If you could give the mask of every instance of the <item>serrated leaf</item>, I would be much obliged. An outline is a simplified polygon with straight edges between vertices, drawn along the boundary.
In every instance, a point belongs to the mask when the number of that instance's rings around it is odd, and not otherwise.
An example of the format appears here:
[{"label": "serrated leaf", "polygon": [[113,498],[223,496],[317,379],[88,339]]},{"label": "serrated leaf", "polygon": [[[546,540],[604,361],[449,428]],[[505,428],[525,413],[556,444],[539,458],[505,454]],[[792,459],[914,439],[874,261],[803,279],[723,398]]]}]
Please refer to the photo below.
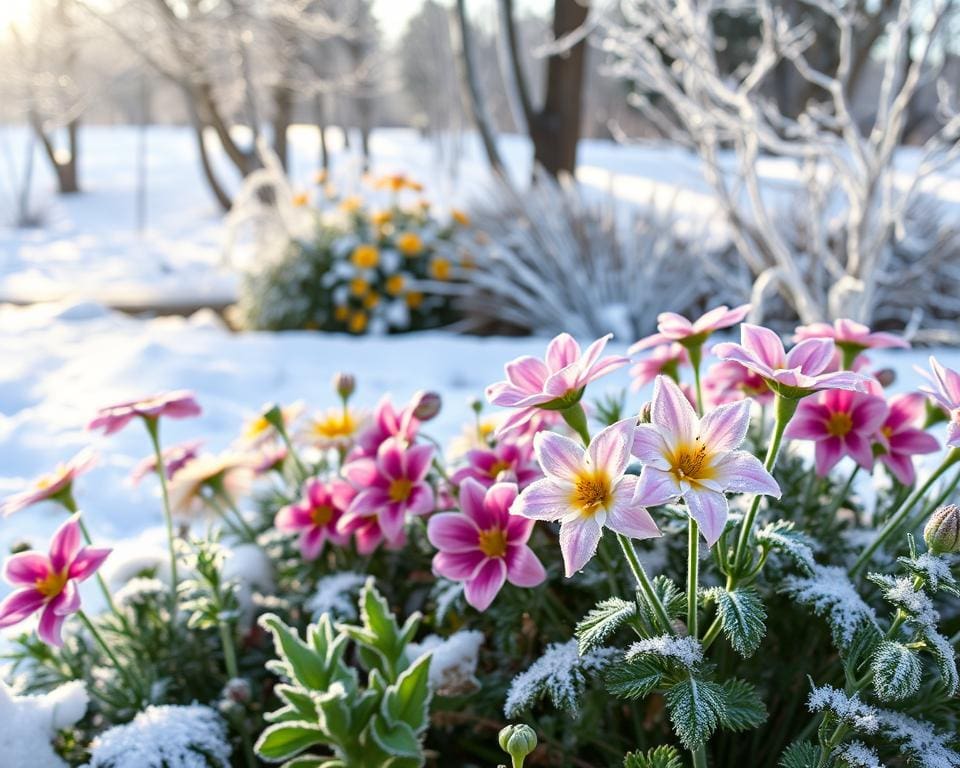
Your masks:
[{"label": "serrated leaf", "polygon": [[680,755],[673,746],[662,745],[643,753],[630,753],[625,756],[622,768],[684,768]]},{"label": "serrated leaf", "polygon": [[734,731],[741,731],[756,728],[763,724],[767,718],[767,712],[763,702],[752,685],[744,680],[734,678],[726,681],[722,684],[724,703],[720,713],[721,724],[726,729]]},{"label": "serrated leaf", "polygon": [[270,725],[266,728],[257,741],[254,748],[257,755],[269,762],[280,762],[290,759],[305,749],[317,744],[324,743],[324,735],[317,725],[304,722],[293,722]]},{"label": "serrated leaf", "polygon": [[799,741],[791,744],[783,753],[778,764],[780,768],[815,768],[818,764],[820,756],[820,749],[815,745],[807,741]]},{"label": "serrated leaf", "polygon": [[576,626],[575,635],[578,640],[579,651],[581,656],[602,643],[627,621],[636,614],[637,607],[635,602],[631,602],[614,597],[603,600],[597,603]]},{"label": "serrated leaf", "polygon": [[422,749],[418,738],[411,727],[404,722],[397,722],[391,726],[382,717],[374,716],[370,722],[370,733],[375,743],[388,754],[396,757],[417,758],[422,757]]},{"label": "serrated leaf", "polygon": [[607,691],[623,699],[634,700],[643,698],[662,685],[666,669],[664,664],[658,657],[642,656],[634,659],[621,661],[608,667],[603,674]]},{"label": "serrated leaf", "polygon": [[316,704],[318,711],[318,722],[321,728],[335,741],[339,744],[348,744],[353,736],[351,725],[351,718],[347,694],[343,686],[338,683],[333,683],[327,693],[316,698]]},{"label": "serrated leaf", "polygon": [[684,747],[690,750],[696,749],[706,741],[719,724],[724,700],[722,687],[716,683],[700,680],[692,676],[666,689],[665,698],[674,730]]},{"label": "serrated leaf", "polygon": [[260,625],[272,633],[276,652],[280,658],[284,673],[310,690],[325,690],[329,684],[329,676],[323,655],[303,642],[294,630],[287,626],[275,614],[266,614],[259,619]]},{"label": "serrated leaf", "polygon": [[390,725],[400,722],[407,724],[416,735],[426,728],[428,720],[428,711],[431,694],[429,683],[430,654],[425,654],[413,665],[403,672],[395,683],[387,688],[381,706],[381,714]]},{"label": "serrated leaf", "polygon": [[317,712],[315,703],[312,697],[303,689],[294,686],[283,684],[278,684],[273,689],[275,694],[295,711],[299,714],[299,719],[303,721],[310,722],[317,719]]},{"label": "serrated leaf", "polygon": [[756,542],[766,549],[780,553],[791,559],[798,568],[808,575],[813,573],[815,568],[814,551],[815,542],[804,533],[796,529],[794,521],[779,520],[765,526],[755,534]]},{"label": "serrated leaf", "polygon": [[922,626],[918,628],[928,649],[935,659],[944,685],[950,697],[955,694],[960,686],[960,675],[957,667],[955,650],[949,640],[938,632],[934,626]]},{"label": "serrated leaf", "polygon": [[922,668],[918,655],[898,642],[884,641],[878,645],[871,659],[871,668],[874,678],[874,686],[879,697],[896,701],[910,697],[917,691],[921,683]]},{"label": "serrated leaf", "polygon": [[758,648],[766,631],[766,611],[758,592],[753,587],[743,587],[730,591],[719,587],[707,591],[708,598],[715,600],[723,632],[736,652],[745,658],[751,656]]}]

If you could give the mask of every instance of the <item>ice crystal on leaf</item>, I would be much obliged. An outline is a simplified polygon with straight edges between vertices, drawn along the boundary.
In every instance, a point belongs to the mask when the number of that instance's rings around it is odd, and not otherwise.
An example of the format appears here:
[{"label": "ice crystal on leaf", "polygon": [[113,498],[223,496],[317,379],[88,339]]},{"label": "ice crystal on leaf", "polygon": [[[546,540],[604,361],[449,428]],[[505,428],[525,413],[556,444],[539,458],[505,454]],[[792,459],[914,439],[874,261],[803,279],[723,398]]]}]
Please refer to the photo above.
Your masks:
[{"label": "ice crystal on leaf", "polygon": [[426,653],[431,653],[429,676],[430,689],[443,696],[453,696],[471,692],[477,689],[480,684],[476,677],[479,650],[484,640],[483,632],[475,630],[461,630],[445,639],[435,635],[429,635],[419,643],[410,644],[407,649],[408,658],[413,661]]},{"label": "ice crystal on leaf", "polygon": [[900,557],[897,561],[904,566],[915,575],[922,577],[934,592],[942,589],[956,595],[960,595],[960,589],[951,571],[950,564],[943,556],[939,556],[926,552],[915,558]]},{"label": "ice crystal on leaf", "polygon": [[802,570],[808,575],[814,572],[816,565],[814,558],[816,542],[804,533],[796,529],[793,521],[779,520],[767,525],[756,533],[756,539],[762,546],[789,558]]},{"label": "ice crystal on leaf", "polygon": [[854,741],[841,747],[838,751],[838,755],[852,768],[884,768],[875,750],[858,741]]},{"label": "ice crystal on leaf", "polygon": [[816,614],[827,617],[836,643],[845,647],[851,642],[857,629],[864,625],[878,626],[876,616],[872,608],[864,602],[842,567],[816,564],[811,576],[797,577],[789,577],[784,581],[782,590],[799,603],[813,609]]},{"label": "ice crystal on leaf", "polygon": [[626,656],[629,661],[641,655],[654,655],[676,661],[686,668],[691,669],[701,663],[703,659],[703,652],[701,644],[695,639],[688,637],[679,637],[667,635],[656,636],[633,643],[628,649]]},{"label": "ice crystal on leaf", "polygon": [[548,646],[544,654],[524,672],[514,678],[508,691],[504,709],[507,718],[514,718],[542,697],[548,696],[555,707],[573,713],[577,712],[588,674],[600,672],[619,654],[619,650],[610,648],[594,650],[582,656],[579,652],[577,640],[573,639],[565,643],[554,643]]},{"label": "ice crystal on leaf", "polygon": [[150,707],[139,713],[131,723],[111,728],[94,741],[88,768],[229,768],[231,751],[224,722],[213,709],[200,705]]},{"label": "ice crystal on leaf", "polygon": [[808,698],[808,708],[813,712],[828,710],[839,719],[848,724],[857,731],[868,734],[876,733],[878,726],[878,711],[873,707],[863,703],[857,694],[850,696],[830,685],[819,687],[814,687]]},{"label": "ice crystal on leaf", "polygon": [[940,734],[930,724],[899,712],[880,710],[877,715],[881,734],[899,744],[900,751],[922,768],[960,768],[960,754],[947,746],[951,738],[949,734]]}]

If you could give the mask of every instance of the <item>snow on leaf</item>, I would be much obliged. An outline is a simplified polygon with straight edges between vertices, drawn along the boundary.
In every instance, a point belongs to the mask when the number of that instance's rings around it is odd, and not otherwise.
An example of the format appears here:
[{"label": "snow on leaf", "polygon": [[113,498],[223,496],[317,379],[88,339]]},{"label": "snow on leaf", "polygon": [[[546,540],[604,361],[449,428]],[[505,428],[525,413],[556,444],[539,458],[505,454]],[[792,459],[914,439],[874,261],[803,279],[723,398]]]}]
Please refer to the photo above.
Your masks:
[{"label": "snow on leaf", "polygon": [[765,620],[767,614],[758,592],[750,587],[739,588],[732,591],[717,587],[707,591],[706,597],[716,601],[718,614],[724,634],[736,652],[745,658],[751,656],[758,648],[766,632]]},{"label": "snow on leaf", "polygon": [[629,661],[641,655],[652,655],[675,661],[687,669],[691,669],[703,661],[703,652],[701,644],[695,638],[666,635],[661,635],[656,637],[644,639],[633,643],[627,650],[626,656]]},{"label": "snow on leaf", "polygon": [[675,733],[687,749],[695,749],[707,740],[720,721],[724,704],[724,693],[721,686],[712,682],[700,680],[692,676],[669,688],[664,695]]},{"label": "snow on leaf", "polygon": [[875,733],[878,727],[878,714],[875,708],[862,702],[857,693],[850,696],[830,685],[819,687],[814,687],[809,695],[807,704],[811,712],[818,712],[827,710],[857,731],[868,734]]},{"label": "snow on leaf", "polygon": [[603,642],[636,613],[636,603],[613,597],[598,602],[577,625],[575,632],[579,642],[579,647],[581,654],[587,652]]},{"label": "snow on leaf", "polygon": [[952,735],[938,733],[932,725],[899,712],[880,709],[877,714],[880,731],[883,735],[898,744],[902,753],[924,768],[960,768],[960,755],[948,746]]},{"label": "snow on leaf", "polygon": [[871,660],[871,669],[874,679],[874,685],[878,696],[884,699],[901,700],[909,697],[919,688],[921,681],[921,664],[916,654],[901,644],[893,641],[884,641],[877,648]]},{"label": "snow on leaf", "polygon": [[872,608],[864,602],[842,567],[815,564],[811,576],[793,576],[785,579],[782,590],[802,605],[809,607],[818,615],[825,616],[830,626],[836,643],[840,646],[846,646],[851,642],[857,629],[865,624],[877,628],[877,618]]},{"label": "snow on leaf", "polygon": [[366,575],[348,571],[342,571],[320,578],[317,583],[314,595],[308,600],[306,606],[316,621],[323,613],[329,613],[333,621],[351,621],[357,618],[356,598],[366,579]]},{"label": "snow on leaf", "polygon": [[67,764],[57,755],[51,745],[60,730],[72,726],[84,716],[89,702],[85,683],[78,681],[69,682],[46,694],[18,696],[0,680],[0,743],[3,765],[37,768],[66,768]]},{"label": "snow on leaf", "polygon": [[758,543],[769,549],[787,556],[803,571],[807,574],[812,574],[816,566],[814,555],[815,542],[804,533],[796,529],[794,522],[785,520],[779,520],[767,525],[756,533],[755,537]]},{"label": "snow on leaf", "polygon": [[928,551],[915,558],[899,557],[897,562],[906,567],[912,574],[922,577],[934,592],[941,589],[955,595],[960,595],[960,587],[952,573],[950,564],[944,556],[934,555]]},{"label": "snow on leaf", "polygon": [[858,741],[854,741],[842,746],[837,753],[851,768],[884,768],[875,750]]}]

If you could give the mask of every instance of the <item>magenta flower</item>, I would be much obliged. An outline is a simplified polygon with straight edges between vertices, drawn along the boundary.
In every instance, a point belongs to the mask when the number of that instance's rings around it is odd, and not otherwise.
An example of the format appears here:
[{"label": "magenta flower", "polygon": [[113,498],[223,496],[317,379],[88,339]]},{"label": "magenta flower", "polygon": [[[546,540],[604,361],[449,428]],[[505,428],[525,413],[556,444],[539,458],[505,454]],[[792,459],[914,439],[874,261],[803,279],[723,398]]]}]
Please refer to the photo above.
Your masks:
[{"label": "magenta flower", "polygon": [[390,438],[380,446],[375,459],[366,457],[350,461],[343,468],[344,475],[358,491],[341,520],[341,532],[347,532],[354,518],[376,515],[386,540],[395,540],[402,532],[407,515],[425,515],[435,509],[433,489],[425,479],[430,467],[434,452],[432,446],[407,446],[398,438]]},{"label": "magenta flower", "polygon": [[0,605],[0,628],[14,626],[39,611],[41,615],[38,628],[39,637],[49,645],[62,646],[61,630],[65,617],[80,610],[80,597],[76,583],[92,576],[110,554],[111,549],[82,547],[79,514],[74,514],[59,527],[52,538],[48,556],[31,550],[10,556],[4,567],[4,578],[18,589],[8,596]]},{"label": "magenta flower", "polygon": [[527,544],[535,522],[512,514],[510,509],[517,497],[517,486],[511,483],[497,483],[488,489],[469,477],[460,487],[459,499],[461,511],[435,514],[428,522],[427,535],[431,544],[440,551],[433,558],[434,573],[452,580],[463,582],[466,601],[480,612],[487,609],[506,581],[520,587],[533,587],[543,582],[547,576],[544,567]]},{"label": "magenta flower", "polygon": [[723,532],[728,516],[727,492],[748,492],[779,497],[781,492],[777,483],[755,456],[738,448],[745,438],[749,424],[750,402],[746,400],[717,407],[699,418],[687,398],[671,379],[660,375],[655,382],[649,424],[637,425],[631,452],[644,464],[635,493],[652,505],[683,499],[689,515],[696,520],[708,545],[712,546]]},{"label": "magenta flower", "polygon": [[532,459],[532,446],[528,444],[517,444],[512,442],[502,441],[493,447],[469,450],[466,455],[466,465],[452,473],[451,481],[459,487],[467,478],[471,478],[487,488],[498,482],[515,482],[521,490],[542,475]]},{"label": "magenta flower", "polygon": [[43,501],[67,497],[71,492],[74,479],[90,470],[97,463],[97,454],[90,449],[84,449],[68,461],[57,466],[53,471],[34,480],[27,489],[4,500],[0,505],[0,517],[4,517]]},{"label": "magenta flower", "polygon": [[774,394],[767,384],[764,378],[739,363],[728,361],[723,361],[713,365],[708,369],[703,383],[706,399],[711,406],[715,406],[751,398],[761,404],[770,404],[773,400]]},{"label": "magenta flower", "polygon": [[405,545],[407,540],[405,531],[401,530],[394,538],[386,538],[381,527],[378,515],[373,514],[369,515],[341,516],[337,531],[347,536],[354,535],[358,554],[367,555],[372,553],[383,543],[387,550],[401,550]]},{"label": "magenta flower", "polygon": [[712,309],[692,323],[686,318],[673,312],[665,312],[658,315],[658,332],[637,342],[630,347],[628,354],[632,355],[640,351],[662,344],[677,342],[688,348],[693,347],[700,347],[713,332],[739,323],[748,315],[751,304],[745,304],[732,309],[724,305]]},{"label": "magenta flower", "polygon": [[179,419],[197,416],[202,412],[191,391],[179,390],[159,394],[146,398],[119,403],[99,409],[95,418],[86,427],[91,430],[103,429],[104,435],[110,435],[122,430],[133,418],[156,419],[162,416]]},{"label": "magenta flower", "polygon": [[795,332],[795,340],[799,342],[808,339],[832,339],[839,348],[850,351],[853,356],[866,349],[893,348],[909,348],[910,344],[904,339],[893,334],[881,332],[871,332],[867,326],[849,319],[836,319],[833,324],[820,322],[798,327]]},{"label": "magenta flower", "polygon": [[301,500],[281,508],[275,517],[275,525],[278,530],[285,532],[300,532],[299,546],[304,559],[311,561],[318,557],[326,540],[340,547],[347,543],[350,535],[337,531],[337,523],[354,497],[354,490],[346,481],[338,479],[326,483],[318,478],[310,478],[304,484]]},{"label": "magenta flower", "polygon": [[912,456],[937,452],[940,447],[936,438],[917,427],[925,413],[924,395],[917,393],[906,393],[894,397],[888,402],[889,410],[876,438],[882,450],[877,457],[902,484],[910,486],[915,482],[916,474]]},{"label": "magenta flower", "polygon": [[632,366],[629,372],[632,379],[631,389],[636,391],[655,379],[657,375],[667,375],[675,380],[679,381],[679,370],[681,366],[689,365],[690,361],[687,351],[683,346],[677,343],[670,343],[656,346],[650,355]]},{"label": "magenta flower", "polygon": [[352,457],[374,457],[383,443],[391,438],[397,438],[406,443],[412,443],[415,439],[421,423],[414,415],[421,396],[418,392],[408,405],[399,410],[394,407],[388,395],[383,397],[375,408],[370,425],[360,433]]},{"label": "magenta flower", "polygon": [[577,442],[552,432],[540,432],[534,439],[534,449],[545,478],[534,482],[519,495],[511,512],[534,520],[561,521],[559,538],[567,578],[582,569],[595,554],[604,526],[629,538],[643,539],[661,536],[659,530],[646,508],[647,501],[636,493],[637,477],[625,473],[630,461],[630,452],[633,441],[634,419],[619,421],[595,435],[586,451]]},{"label": "magenta flower", "polygon": [[[163,454],[163,462],[166,469],[166,474],[168,481],[187,464],[198,456],[200,450],[203,445],[203,441],[196,440],[186,442],[164,449]],[[155,455],[150,455],[141,460],[131,473],[131,480],[136,486],[146,475],[157,472],[157,460]]]},{"label": "magenta flower", "polygon": [[494,405],[517,409],[497,430],[497,435],[503,435],[526,424],[539,409],[558,410],[578,403],[587,384],[627,364],[630,359],[622,356],[609,356],[601,359],[601,355],[612,334],[607,335],[593,342],[582,355],[579,344],[568,334],[562,332],[548,344],[545,360],[523,355],[505,365],[506,380],[491,384],[486,391],[487,398]]},{"label": "magenta flower", "polygon": [[947,445],[951,447],[960,447],[960,374],[941,365],[932,355],[929,360],[932,374],[924,374],[930,381],[932,386],[920,386],[920,391],[928,395],[942,408],[946,411],[949,417],[949,423],[947,429]]},{"label": "magenta flower", "polygon": [[864,377],[848,371],[825,373],[833,360],[835,349],[834,342],[829,339],[808,339],[800,342],[787,353],[779,336],[770,329],[745,323],[741,327],[741,344],[726,342],[715,345],[712,349],[713,354],[723,360],[739,363],[763,378],[771,389],[786,397],[799,398],[816,391],[827,389],[841,389],[860,390],[864,388]]},{"label": "magenta flower", "polygon": [[787,438],[815,441],[815,462],[817,475],[825,476],[844,456],[848,456],[865,469],[872,469],[874,461],[873,441],[888,415],[888,408],[884,398],[873,394],[843,390],[829,390],[812,399],[803,400],[784,434]]}]

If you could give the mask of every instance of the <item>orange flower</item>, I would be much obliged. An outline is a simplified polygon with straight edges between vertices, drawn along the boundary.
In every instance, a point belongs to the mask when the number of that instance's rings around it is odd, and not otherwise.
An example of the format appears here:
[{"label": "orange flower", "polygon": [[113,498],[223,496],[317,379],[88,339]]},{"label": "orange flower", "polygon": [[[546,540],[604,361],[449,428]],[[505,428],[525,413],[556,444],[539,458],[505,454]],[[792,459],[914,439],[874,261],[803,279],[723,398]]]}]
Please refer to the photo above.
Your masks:
[{"label": "orange flower", "polygon": [[354,296],[363,297],[369,290],[369,284],[365,279],[359,277],[351,279],[350,283],[350,291]]},{"label": "orange flower", "polygon": [[395,174],[385,175],[377,180],[374,185],[376,189],[385,189],[395,193],[402,191],[406,189],[413,191],[419,192],[423,190],[423,186],[419,183],[412,180],[404,174]]},{"label": "orange flower", "polygon": [[392,211],[388,210],[384,210],[380,211],[375,211],[370,214],[370,222],[376,227],[382,227],[391,222],[393,215]]},{"label": "orange flower", "polygon": [[434,279],[440,281],[445,281],[450,280],[452,268],[450,261],[441,257],[436,257],[431,262],[429,268],[430,276]]},{"label": "orange flower", "polygon": [[403,232],[396,237],[395,244],[398,250],[405,256],[415,256],[421,253],[423,249],[423,243],[421,238],[416,232]]},{"label": "orange flower", "polygon": [[336,321],[342,322],[346,322],[349,316],[349,310],[347,306],[339,305],[334,308],[334,317]]},{"label": "orange flower", "polygon": [[366,329],[368,320],[366,313],[360,310],[358,310],[353,312],[350,316],[348,324],[348,328],[350,332],[357,334],[363,333]]},{"label": "orange flower", "polygon": [[404,276],[399,274],[396,274],[389,277],[386,282],[385,289],[388,294],[392,296],[398,295],[402,292],[406,282]]},{"label": "orange flower", "polygon": [[413,309],[417,309],[421,307],[423,302],[424,297],[422,293],[418,292],[411,292],[406,295],[406,303],[409,308]]},{"label": "orange flower", "polygon": [[343,199],[340,204],[340,209],[347,213],[354,213],[360,209],[363,204],[362,198],[357,195],[352,195]]},{"label": "orange flower", "polygon": [[375,292],[371,292],[364,297],[363,301],[364,307],[368,309],[372,309],[378,305],[380,301],[380,298]]},{"label": "orange flower", "polygon": [[371,269],[377,266],[379,262],[379,252],[376,246],[369,244],[361,244],[354,249],[351,255],[351,262],[359,269]]},{"label": "orange flower", "polygon": [[471,221],[468,215],[464,212],[458,209],[451,209],[451,219],[457,224],[464,227],[470,226]]},{"label": "orange flower", "polygon": [[298,207],[305,207],[309,203],[310,199],[309,195],[305,192],[301,192],[294,194],[291,201],[293,206]]}]

